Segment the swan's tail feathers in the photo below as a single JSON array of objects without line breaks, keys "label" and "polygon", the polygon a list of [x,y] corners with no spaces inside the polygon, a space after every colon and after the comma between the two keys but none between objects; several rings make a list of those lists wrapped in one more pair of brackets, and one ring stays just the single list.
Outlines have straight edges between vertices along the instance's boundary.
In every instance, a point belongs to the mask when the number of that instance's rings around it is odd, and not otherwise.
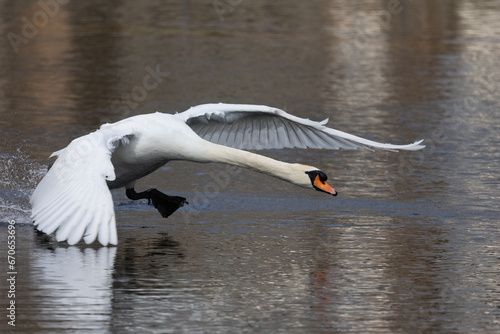
[{"label": "swan's tail feathers", "polygon": [[82,238],[88,243],[93,243],[96,239],[104,246],[111,244],[116,245],[118,241],[112,197],[108,187],[106,181],[115,179],[114,169],[111,160],[111,153],[100,131],[76,139],[66,148],[59,152],[59,156],[37,187],[31,197],[32,209],[32,218],[37,229],[48,234],[55,233],[56,241],[66,241],[71,245],[78,243]]}]

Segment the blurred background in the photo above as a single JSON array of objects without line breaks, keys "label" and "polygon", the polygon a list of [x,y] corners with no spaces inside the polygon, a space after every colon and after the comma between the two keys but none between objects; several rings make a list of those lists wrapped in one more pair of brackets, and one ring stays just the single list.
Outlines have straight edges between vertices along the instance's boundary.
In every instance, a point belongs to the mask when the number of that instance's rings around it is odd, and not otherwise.
[{"label": "blurred background", "polygon": [[[325,0],[305,1],[219,0],[78,2],[66,0],[0,1],[0,241],[6,246],[8,221],[16,221],[16,330],[28,333],[69,330],[73,332],[251,333],[410,332],[500,332],[500,251],[498,243],[500,164],[500,69],[500,4],[496,1]],[[225,166],[174,162],[138,182],[138,190],[155,187],[172,195],[185,196],[191,204],[165,220],[147,203],[129,201],[122,190],[113,190],[120,245],[108,248],[63,245],[36,234],[31,226],[29,196],[45,173],[50,154],[66,146],[72,139],[95,130],[103,123],[154,111],[173,113],[208,102],[263,104],[281,108],[295,115],[318,120],[329,118],[328,126],[377,141],[402,144],[425,138],[426,149],[416,152],[293,150],[288,149],[259,152],[274,158],[317,166],[326,172],[340,196],[332,198],[245,170],[232,171],[227,185],[218,184],[214,176],[227,171]],[[6,279],[0,282],[1,303],[8,306]],[[4,314],[0,326],[2,333],[15,329],[8,325]]]}]

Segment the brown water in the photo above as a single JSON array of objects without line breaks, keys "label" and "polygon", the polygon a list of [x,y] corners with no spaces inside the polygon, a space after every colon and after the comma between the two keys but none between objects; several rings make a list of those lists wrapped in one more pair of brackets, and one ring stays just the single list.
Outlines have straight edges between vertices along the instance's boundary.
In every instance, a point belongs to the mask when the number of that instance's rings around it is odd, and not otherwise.
[{"label": "brown water", "polygon": [[[467,333],[500,333],[500,249],[499,245],[500,123],[500,6],[498,1],[341,1],[269,1],[247,0],[126,2],[66,1],[62,2],[0,1],[0,208],[2,256],[0,332],[41,333],[70,332],[93,333],[334,333],[338,332]],[[29,219],[29,196],[45,172],[48,156],[76,137],[94,130],[102,123],[152,111],[175,112],[205,102],[257,103],[283,108],[293,114],[318,120],[328,117],[332,127],[385,142],[406,143],[423,137],[428,148],[415,153],[303,150],[276,150],[262,153],[283,160],[312,164],[326,171],[340,196],[332,198],[245,170],[236,170],[221,184],[225,166],[174,162],[139,182],[138,189],[153,187],[188,198],[191,204],[164,221],[153,207],[127,200],[122,190],[114,191],[120,245],[108,248],[60,245],[34,232]],[[15,297],[9,297],[8,221],[15,221]],[[142,80],[152,70],[159,71],[155,87],[147,90]],[[8,325],[10,301],[15,301],[15,327]]]}]

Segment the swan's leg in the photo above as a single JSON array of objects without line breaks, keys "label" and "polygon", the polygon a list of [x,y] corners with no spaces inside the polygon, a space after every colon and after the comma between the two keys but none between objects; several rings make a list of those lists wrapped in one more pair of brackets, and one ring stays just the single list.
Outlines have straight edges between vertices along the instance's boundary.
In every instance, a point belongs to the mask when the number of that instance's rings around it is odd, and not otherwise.
[{"label": "swan's leg", "polygon": [[134,188],[126,188],[126,194],[129,199],[135,200],[144,199],[148,199],[148,204],[152,203],[155,208],[159,211],[162,217],[166,218],[176,211],[179,208],[188,203],[185,198],[178,196],[170,196],[165,194],[161,192],[156,189],[151,189],[141,192],[137,193]]}]

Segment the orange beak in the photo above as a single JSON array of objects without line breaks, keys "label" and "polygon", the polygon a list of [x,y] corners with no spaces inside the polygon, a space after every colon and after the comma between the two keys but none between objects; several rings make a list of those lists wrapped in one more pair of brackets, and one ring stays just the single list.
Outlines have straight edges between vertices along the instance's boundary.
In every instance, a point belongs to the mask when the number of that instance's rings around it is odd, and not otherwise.
[{"label": "orange beak", "polygon": [[321,182],[319,176],[319,175],[315,178],[314,182],[314,186],[318,189],[322,191],[330,194],[334,196],[336,196],[338,193],[331,187],[325,182]]}]

